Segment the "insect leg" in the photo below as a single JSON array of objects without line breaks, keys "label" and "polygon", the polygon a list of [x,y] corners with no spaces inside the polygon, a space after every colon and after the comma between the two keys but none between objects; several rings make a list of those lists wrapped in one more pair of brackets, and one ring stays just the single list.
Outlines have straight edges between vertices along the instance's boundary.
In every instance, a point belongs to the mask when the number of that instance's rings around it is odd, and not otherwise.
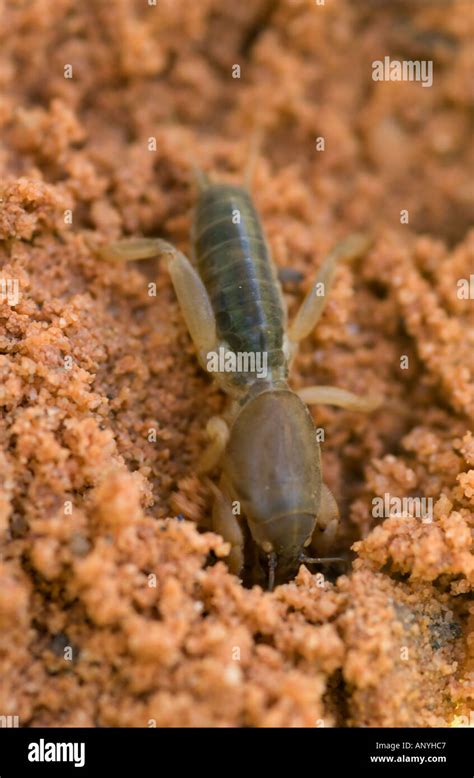
[{"label": "insect leg", "polygon": [[167,265],[179,304],[189,332],[196,348],[201,364],[206,365],[206,356],[208,352],[217,350],[216,324],[212,306],[205,287],[198,273],[183,253],[167,242],[157,238],[133,238],[118,241],[98,250],[99,255],[106,260],[115,261],[121,261],[147,259],[154,257],[167,256]]},{"label": "insect leg", "polygon": [[326,555],[334,546],[339,523],[339,509],[336,501],[332,493],[323,481],[321,496],[321,500],[315,529],[309,545],[312,551],[320,555]]},{"label": "insect leg", "polygon": [[231,546],[231,550],[227,560],[228,567],[232,573],[239,575],[242,569],[244,560],[244,539],[242,529],[240,525],[238,517],[232,512],[232,506],[230,501],[221,489],[211,484],[215,497],[213,506],[212,521],[214,531],[222,536]]},{"label": "insect leg", "polygon": [[336,499],[326,484],[322,483],[321,499],[318,517],[317,520],[317,526],[324,530],[330,526],[334,521],[338,524],[340,515]]},{"label": "insect leg", "polygon": [[206,355],[211,351],[217,351],[218,346],[216,324],[214,313],[207,291],[198,273],[185,256],[171,246],[172,253],[168,261],[168,268],[178,301],[189,332],[197,351],[201,363],[205,368],[206,362]]},{"label": "insect leg", "polygon": [[328,294],[335,274],[337,263],[354,259],[364,253],[370,244],[370,240],[366,236],[354,234],[336,245],[323,261],[314,283],[304,299],[294,319],[289,328],[288,336],[291,341],[299,342],[311,333],[321,316],[328,298]]},{"label": "insect leg", "polygon": [[125,238],[100,247],[95,252],[103,259],[114,262],[123,262],[131,260],[140,260],[158,257],[164,253],[169,253],[170,250],[176,251],[171,245],[161,239],[144,237],[146,238]]},{"label": "insect leg", "polygon": [[333,386],[310,386],[303,387],[297,391],[298,396],[308,405],[319,404],[325,404],[338,406],[350,411],[367,412],[372,412],[382,404],[383,400],[379,395],[358,395],[340,388]]},{"label": "insect leg", "polygon": [[229,430],[227,424],[221,417],[216,416],[210,418],[206,426],[206,430],[209,440],[209,444],[201,456],[196,469],[198,474],[203,474],[212,470],[219,462],[224,452],[229,436]]}]

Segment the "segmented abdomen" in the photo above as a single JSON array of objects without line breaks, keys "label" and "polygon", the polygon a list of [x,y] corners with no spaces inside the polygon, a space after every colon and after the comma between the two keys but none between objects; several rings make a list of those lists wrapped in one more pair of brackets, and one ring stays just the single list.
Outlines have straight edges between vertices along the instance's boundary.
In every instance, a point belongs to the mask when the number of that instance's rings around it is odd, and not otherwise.
[{"label": "segmented abdomen", "polygon": [[[271,262],[267,246],[257,212],[247,191],[240,187],[223,184],[211,184],[201,191],[196,208],[193,232],[193,239],[197,267],[208,292],[215,315],[219,339],[226,342],[234,353],[243,352],[266,353],[269,371],[285,371],[285,358],[282,350],[284,326],[284,315],[278,283]],[[250,383],[255,377],[238,375],[233,379],[238,383]]]}]

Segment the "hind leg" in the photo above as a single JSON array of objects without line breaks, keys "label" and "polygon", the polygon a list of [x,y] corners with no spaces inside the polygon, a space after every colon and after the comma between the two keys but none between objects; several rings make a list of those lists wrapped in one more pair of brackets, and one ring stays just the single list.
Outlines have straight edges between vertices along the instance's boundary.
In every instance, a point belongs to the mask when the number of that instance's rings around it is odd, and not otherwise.
[{"label": "hind leg", "polygon": [[206,356],[209,351],[217,351],[218,347],[216,326],[214,314],[206,289],[198,273],[183,253],[164,240],[151,238],[123,239],[98,250],[99,255],[105,259],[111,261],[143,260],[155,257],[168,256],[167,265],[179,304],[189,332],[198,353],[199,359],[202,365],[206,367]]},{"label": "hind leg", "polygon": [[[369,238],[365,236],[354,234],[336,245],[323,262],[320,269],[315,282],[303,301],[289,329],[290,354],[294,353],[295,345],[311,333],[321,316],[328,298],[328,293],[332,283],[338,262],[355,259],[366,251],[370,244]],[[300,389],[297,393],[306,404],[328,404],[355,411],[370,412],[376,409],[382,403],[382,398],[375,395],[359,396],[337,387],[327,386],[311,386]]]},{"label": "hind leg", "polygon": [[366,251],[370,243],[369,239],[365,236],[355,234],[337,244],[324,260],[313,285],[304,299],[288,331],[290,341],[299,342],[311,333],[322,315],[334,277],[338,262],[355,259]]}]

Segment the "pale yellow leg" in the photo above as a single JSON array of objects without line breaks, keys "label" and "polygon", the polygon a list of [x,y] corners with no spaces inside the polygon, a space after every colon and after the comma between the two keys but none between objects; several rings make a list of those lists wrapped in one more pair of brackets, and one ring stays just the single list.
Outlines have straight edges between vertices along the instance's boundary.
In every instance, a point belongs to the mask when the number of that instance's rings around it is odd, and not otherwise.
[{"label": "pale yellow leg", "polygon": [[353,235],[337,244],[324,260],[314,283],[302,303],[289,329],[289,337],[291,341],[299,342],[311,333],[321,316],[325,306],[338,262],[352,260],[363,254],[370,245],[370,241],[366,236],[358,235]]},{"label": "pale yellow leg", "polygon": [[336,561],[339,559],[326,556],[333,550],[339,524],[339,511],[337,503],[333,495],[325,483],[322,486],[321,500],[315,529],[309,544],[311,551],[316,554],[323,561]]},{"label": "pale yellow leg", "polygon": [[326,484],[323,481],[322,486],[321,497],[319,513],[317,519],[317,523],[320,528],[324,530],[334,522],[339,523],[340,514],[337,502],[334,496]]},{"label": "pale yellow leg", "polygon": [[227,560],[228,567],[232,573],[239,575],[243,567],[244,561],[244,537],[238,518],[232,511],[232,506],[230,500],[225,496],[221,490],[212,484],[215,497],[212,516],[213,530],[218,534],[222,536],[225,541],[230,543],[231,550]]},{"label": "pale yellow leg", "polygon": [[380,396],[374,395],[370,395],[360,396],[334,386],[310,386],[301,388],[297,392],[298,396],[308,405],[321,404],[334,405],[351,411],[366,412],[370,412],[376,409],[382,404],[383,400]]},{"label": "pale yellow leg", "polygon": [[118,241],[101,248],[98,252],[101,257],[110,261],[121,261],[146,259],[167,255],[168,259],[167,265],[179,304],[189,332],[197,351],[201,363],[204,367],[207,361],[206,356],[208,352],[217,350],[217,340],[215,319],[211,304],[205,287],[198,273],[185,256],[169,243],[160,239],[148,238],[134,238]]},{"label": "pale yellow leg", "polygon": [[146,238],[125,238],[100,247],[97,252],[104,260],[115,262],[120,261],[139,260],[148,259],[171,253],[176,250],[172,245],[161,239],[144,237]]},{"label": "pale yellow leg", "polygon": [[217,334],[215,318],[211,303],[205,287],[199,275],[185,256],[180,252],[175,252],[174,256],[168,261],[168,267],[178,301],[189,332],[198,353],[201,364],[205,369],[207,362],[207,353],[218,350]]},{"label": "pale yellow leg", "polygon": [[210,418],[206,426],[206,430],[209,440],[209,444],[201,456],[196,469],[198,474],[204,474],[209,472],[215,468],[221,459],[226,447],[229,436],[229,430],[225,420],[217,416]]}]

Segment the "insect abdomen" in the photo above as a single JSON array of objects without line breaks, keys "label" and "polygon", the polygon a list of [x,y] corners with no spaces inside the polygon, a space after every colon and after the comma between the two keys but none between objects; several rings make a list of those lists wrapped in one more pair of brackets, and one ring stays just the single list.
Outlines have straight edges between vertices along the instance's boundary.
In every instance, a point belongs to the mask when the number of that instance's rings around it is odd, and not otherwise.
[{"label": "insect abdomen", "polygon": [[[215,315],[219,339],[226,342],[233,352],[266,352],[269,370],[285,370],[285,358],[282,350],[284,326],[284,315],[280,291],[258,216],[248,193],[240,187],[221,184],[210,185],[201,192],[196,209],[193,234],[195,254],[199,272],[208,292]],[[238,383],[253,381],[254,376],[235,376]]]}]

